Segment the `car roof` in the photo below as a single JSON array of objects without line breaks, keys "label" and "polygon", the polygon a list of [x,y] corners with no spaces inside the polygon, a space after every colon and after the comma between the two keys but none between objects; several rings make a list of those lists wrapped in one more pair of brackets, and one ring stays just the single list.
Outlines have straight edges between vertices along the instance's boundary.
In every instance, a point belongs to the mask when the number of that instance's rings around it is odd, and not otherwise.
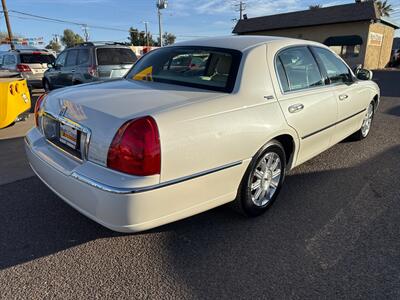
[{"label": "car roof", "polygon": [[201,46],[208,47],[227,48],[237,50],[243,52],[247,50],[264,44],[277,43],[282,44],[282,46],[300,44],[321,45],[321,44],[314,42],[306,40],[297,39],[285,37],[271,36],[249,35],[233,35],[229,36],[222,36],[209,38],[205,38],[181,42],[176,43],[172,46]]},{"label": "car roof", "polygon": [[72,47],[65,50],[68,50],[78,48],[129,48],[129,49],[131,48],[127,45],[123,43],[113,42],[85,42]]},{"label": "car roof", "polygon": [[0,55],[9,54],[34,54],[38,53],[43,54],[47,54],[52,55],[52,53],[47,50],[43,49],[15,49],[17,50],[0,51]]}]

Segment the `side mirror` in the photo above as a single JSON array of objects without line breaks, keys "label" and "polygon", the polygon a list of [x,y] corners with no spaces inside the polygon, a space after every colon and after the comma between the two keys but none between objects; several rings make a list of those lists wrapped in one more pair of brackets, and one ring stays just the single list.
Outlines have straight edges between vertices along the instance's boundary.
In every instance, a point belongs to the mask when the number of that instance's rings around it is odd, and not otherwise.
[{"label": "side mirror", "polygon": [[363,69],[359,69],[358,71],[357,69],[356,77],[360,80],[371,80],[373,77],[373,72],[371,70]]}]

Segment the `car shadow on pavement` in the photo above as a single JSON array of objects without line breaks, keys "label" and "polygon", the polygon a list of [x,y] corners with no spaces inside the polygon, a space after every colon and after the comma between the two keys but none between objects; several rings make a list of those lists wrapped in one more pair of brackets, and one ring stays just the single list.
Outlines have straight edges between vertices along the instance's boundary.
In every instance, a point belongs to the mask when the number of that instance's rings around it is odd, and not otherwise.
[{"label": "car shadow on pavement", "polygon": [[386,113],[393,116],[397,116],[400,117],[400,105],[394,107],[392,107],[385,112]]},{"label": "car shadow on pavement", "polygon": [[[306,258],[304,251],[304,241],[308,239],[329,220],[360,195],[366,185],[370,185],[374,199],[368,199],[383,205],[391,205],[387,196],[393,185],[400,186],[400,169],[392,166],[400,166],[400,147],[393,147],[361,164],[351,168],[326,171],[306,172],[300,167],[287,176],[287,181],[277,202],[263,217],[252,219],[244,218],[224,206],[178,222],[135,235],[125,235],[113,232],[88,219],[70,207],[55,195],[36,177],[26,179],[0,186],[0,204],[2,215],[0,226],[0,270],[20,264],[98,239],[123,236],[130,239],[139,238],[149,234],[168,233],[163,249],[167,252],[159,254],[167,257],[173,267],[170,271],[199,293],[217,278],[229,278],[238,285],[226,287],[235,290],[241,287],[233,272],[247,272],[245,278],[253,285],[252,272],[258,272],[260,268],[274,268],[273,271],[282,276],[285,268],[301,267],[301,260]],[[285,257],[285,251],[289,250],[293,257]],[[282,280],[279,276],[272,281]],[[225,253],[222,257],[215,253]]]},{"label": "car shadow on pavement", "polygon": [[[302,298],[330,296],[334,298],[358,297],[367,299],[372,294],[356,294],[362,290],[372,290],[383,295],[383,291],[394,285],[395,277],[400,270],[398,263],[399,232],[400,186],[400,145],[389,149],[357,166],[342,169],[302,173],[302,167],[289,175],[277,202],[263,217],[248,219],[222,207],[167,226],[174,233],[169,237],[168,254],[172,273],[200,299],[215,295],[223,295],[228,298],[246,294],[250,298],[262,298],[266,295],[280,295],[276,298]],[[390,265],[394,266],[390,275],[388,269]],[[375,282],[376,275],[381,279]],[[372,279],[369,272],[374,272]]]}]

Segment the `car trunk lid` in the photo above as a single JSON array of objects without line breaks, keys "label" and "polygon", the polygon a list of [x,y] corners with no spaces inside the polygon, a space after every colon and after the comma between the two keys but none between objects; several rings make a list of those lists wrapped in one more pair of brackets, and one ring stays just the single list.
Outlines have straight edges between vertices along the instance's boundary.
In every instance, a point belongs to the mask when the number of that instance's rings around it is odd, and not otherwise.
[{"label": "car trunk lid", "polygon": [[88,154],[89,160],[105,166],[107,162],[107,155],[110,143],[117,131],[125,122],[142,116],[151,115],[197,101],[219,97],[224,94],[222,93],[152,82],[152,83],[122,79],[101,83],[86,84],[70,88],[62,89],[51,93],[45,103],[45,111],[57,116],[61,115],[87,129],[91,132],[91,137]]}]

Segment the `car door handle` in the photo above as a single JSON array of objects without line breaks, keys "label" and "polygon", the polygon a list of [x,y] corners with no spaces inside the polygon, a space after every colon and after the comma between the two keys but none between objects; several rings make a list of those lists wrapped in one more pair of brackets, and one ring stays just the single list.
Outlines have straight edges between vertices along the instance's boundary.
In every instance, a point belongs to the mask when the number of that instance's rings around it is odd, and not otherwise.
[{"label": "car door handle", "polygon": [[304,105],[302,104],[295,104],[290,106],[289,105],[288,111],[291,113],[295,113],[301,111],[304,107]]},{"label": "car door handle", "polygon": [[340,101],[346,100],[349,96],[345,94],[341,95],[339,95],[339,100],[342,100]]},{"label": "car door handle", "polygon": [[74,68],[72,71],[71,69],[71,73],[75,73],[76,71]]}]

